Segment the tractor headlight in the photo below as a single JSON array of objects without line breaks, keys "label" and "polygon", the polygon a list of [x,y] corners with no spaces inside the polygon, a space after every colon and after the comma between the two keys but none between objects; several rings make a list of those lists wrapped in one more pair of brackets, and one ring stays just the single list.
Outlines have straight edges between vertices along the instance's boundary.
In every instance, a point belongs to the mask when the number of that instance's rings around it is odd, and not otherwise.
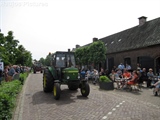
[{"label": "tractor headlight", "polygon": [[68,77],[67,75],[67,79],[70,79],[69,75]]}]

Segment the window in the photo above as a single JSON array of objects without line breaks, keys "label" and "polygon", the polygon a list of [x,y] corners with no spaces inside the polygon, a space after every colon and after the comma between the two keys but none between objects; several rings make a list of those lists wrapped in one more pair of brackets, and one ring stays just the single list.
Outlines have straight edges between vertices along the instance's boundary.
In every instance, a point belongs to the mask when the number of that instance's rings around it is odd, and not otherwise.
[{"label": "window", "polygon": [[131,65],[131,60],[128,56],[128,58],[125,58],[124,61],[124,65],[127,64]]},{"label": "window", "polygon": [[59,67],[65,67],[65,55],[63,54],[57,54],[56,59],[56,66]]}]

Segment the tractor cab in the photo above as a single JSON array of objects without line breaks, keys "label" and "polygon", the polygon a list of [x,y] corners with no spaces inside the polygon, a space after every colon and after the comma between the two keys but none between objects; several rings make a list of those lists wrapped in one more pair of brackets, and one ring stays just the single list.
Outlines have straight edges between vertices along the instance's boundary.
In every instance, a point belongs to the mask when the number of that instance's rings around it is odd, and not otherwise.
[{"label": "tractor cab", "polygon": [[74,53],[68,52],[57,52],[52,55],[53,61],[53,66],[55,66],[57,68],[67,68],[73,66],[75,67],[75,60]]},{"label": "tractor cab", "polygon": [[75,69],[76,63],[75,65],[75,60],[74,53],[69,51],[68,49],[68,52],[57,52],[52,55],[52,59],[53,57],[52,61],[52,65],[56,70],[57,76],[60,81],[61,81],[63,80],[65,75],[64,74],[64,70],[67,68],[74,67]]}]

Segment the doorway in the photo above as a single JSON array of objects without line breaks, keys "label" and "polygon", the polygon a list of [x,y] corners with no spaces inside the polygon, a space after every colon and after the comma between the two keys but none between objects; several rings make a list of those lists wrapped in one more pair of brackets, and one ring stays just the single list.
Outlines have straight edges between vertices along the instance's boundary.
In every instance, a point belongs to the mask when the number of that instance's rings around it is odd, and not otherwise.
[{"label": "doorway", "polygon": [[156,70],[156,74],[160,76],[160,57],[156,58],[156,67],[155,65]]}]

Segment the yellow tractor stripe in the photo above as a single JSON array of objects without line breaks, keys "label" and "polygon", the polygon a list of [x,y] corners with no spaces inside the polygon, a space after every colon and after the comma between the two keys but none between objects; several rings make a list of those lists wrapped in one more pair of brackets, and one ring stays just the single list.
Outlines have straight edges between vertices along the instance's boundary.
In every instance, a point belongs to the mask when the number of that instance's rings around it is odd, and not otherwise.
[{"label": "yellow tractor stripe", "polygon": [[78,71],[63,71],[63,73],[78,73]]}]

